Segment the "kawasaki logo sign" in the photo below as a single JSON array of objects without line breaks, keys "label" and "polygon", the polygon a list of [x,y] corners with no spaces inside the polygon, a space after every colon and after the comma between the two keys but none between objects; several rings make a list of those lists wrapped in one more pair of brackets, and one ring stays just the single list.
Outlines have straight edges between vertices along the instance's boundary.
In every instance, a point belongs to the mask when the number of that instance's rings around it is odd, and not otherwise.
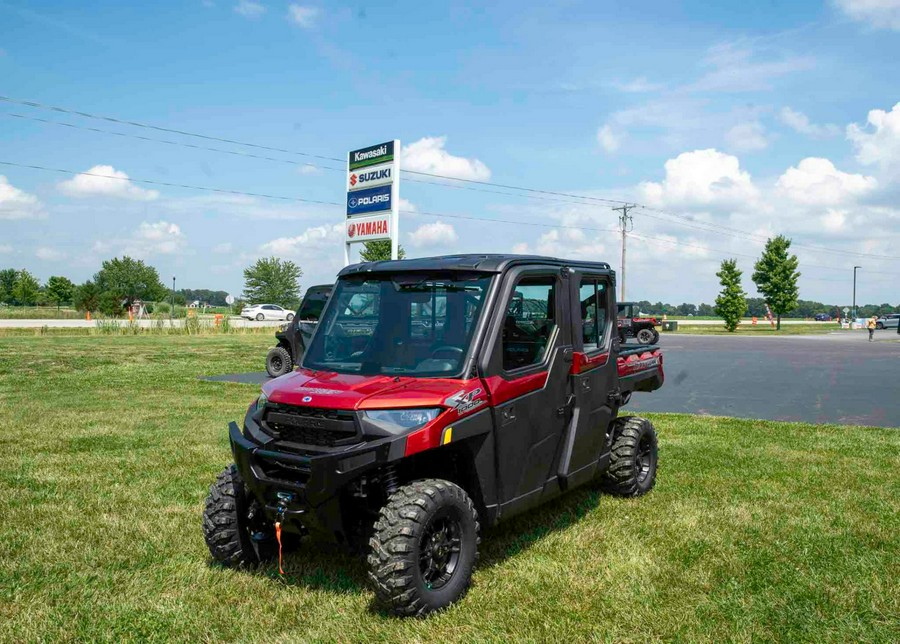
[{"label": "kawasaki logo sign", "polygon": [[357,169],[389,162],[394,160],[394,141],[388,142],[356,150],[350,152],[348,166],[351,171]]},{"label": "kawasaki logo sign", "polygon": [[391,213],[384,213],[376,216],[355,217],[347,220],[346,238],[346,242],[369,241],[383,239],[390,239],[390,225]]}]

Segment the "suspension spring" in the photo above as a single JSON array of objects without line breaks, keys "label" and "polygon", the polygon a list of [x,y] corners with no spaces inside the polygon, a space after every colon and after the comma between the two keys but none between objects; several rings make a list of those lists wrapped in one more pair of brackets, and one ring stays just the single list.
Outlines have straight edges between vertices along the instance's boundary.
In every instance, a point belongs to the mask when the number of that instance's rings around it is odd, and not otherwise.
[{"label": "suspension spring", "polygon": [[382,481],[384,485],[385,492],[387,496],[391,496],[398,488],[398,476],[395,465],[388,465],[383,468]]}]

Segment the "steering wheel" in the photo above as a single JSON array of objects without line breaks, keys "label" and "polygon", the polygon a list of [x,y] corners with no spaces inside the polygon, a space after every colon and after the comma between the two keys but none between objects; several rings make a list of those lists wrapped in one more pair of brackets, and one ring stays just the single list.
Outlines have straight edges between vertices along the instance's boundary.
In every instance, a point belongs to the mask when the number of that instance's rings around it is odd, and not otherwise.
[{"label": "steering wheel", "polygon": [[444,352],[451,352],[457,355],[453,357],[461,358],[465,353],[463,349],[459,347],[455,346],[448,345],[444,345],[436,348],[431,352],[431,357],[437,360],[439,353]]}]

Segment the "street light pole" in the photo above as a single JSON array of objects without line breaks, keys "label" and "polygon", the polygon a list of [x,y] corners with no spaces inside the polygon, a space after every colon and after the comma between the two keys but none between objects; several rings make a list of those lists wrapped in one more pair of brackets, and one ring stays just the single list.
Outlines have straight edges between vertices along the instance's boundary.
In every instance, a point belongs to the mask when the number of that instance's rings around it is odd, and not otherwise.
[{"label": "street light pole", "polygon": [[174,315],[175,301],[175,285],[176,279],[173,275],[172,282],[172,305],[170,311],[170,324]]},{"label": "street light pole", "polygon": [[853,320],[857,319],[856,294],[857,270],[863,267],[859,266],[854,266],[853,275],[853,299],[852,312]]}]

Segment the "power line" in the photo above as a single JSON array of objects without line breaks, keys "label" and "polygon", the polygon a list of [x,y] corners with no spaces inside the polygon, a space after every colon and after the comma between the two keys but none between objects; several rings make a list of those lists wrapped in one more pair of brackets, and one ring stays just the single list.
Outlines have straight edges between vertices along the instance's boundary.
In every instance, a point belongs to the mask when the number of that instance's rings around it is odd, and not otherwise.
[{"label": "power line", "polygon": [[[585,206],[590,202],[633,206],[641,209],[646,216],[678,225],[716,234],[741,238],[745,237],[763,243],[763,238],[757,234],[709,222],[698,222],[690,217],[635,203],[630,205],[625,201],[476,180],[412,170],[400,170],[404,173],[476,185],[523,191],[533,198]],[[238,140],[152,125],[136,121],[116,118],[33,101],[0,96],[0,101],[129,126],[153,130],[219,142],[322,160],[344,163],[345,159],[257,144]],[[295,162],[267,156],[208,147],[88,127],[16,114],[8,113],[8,115],[73,128],[210,151],[289,164],[302,165]],[[843,250],[792,241],[795,247],[819,252],[882,260],[896,260],[900,257]],[[514,194],[480,189],[452,184],[423,181],[417,181],[421,183],[499,194],[506,196],[519,196]],[[343,173],[342,168],[301,164]],[[647,214],[648,210],[678,220],[672,221]],[[566,201],[549,197],[563,197],[579,201]],[[168,184],[177,187],[189,187],[177,184]]]},{"label": "power line", "polygon": [[[193,190],[263,198],[285,201],[344,207],[342,203],[287,196],[227,189],[129,177],[124,177],[83,171],[77,171],[31,164],[25,164],[0,160],[0,165],[38,170],[70,175],[81,175],[156,186],[174,187]],[[477,221],[552,228],[574,229],[584,231],[611,232],[616,229],[576,226],[561,224],[544,224],[544,223],[470,216],[446,213],[437,213],[406,209],[399,211],[405,214],[418,215]]]}]

